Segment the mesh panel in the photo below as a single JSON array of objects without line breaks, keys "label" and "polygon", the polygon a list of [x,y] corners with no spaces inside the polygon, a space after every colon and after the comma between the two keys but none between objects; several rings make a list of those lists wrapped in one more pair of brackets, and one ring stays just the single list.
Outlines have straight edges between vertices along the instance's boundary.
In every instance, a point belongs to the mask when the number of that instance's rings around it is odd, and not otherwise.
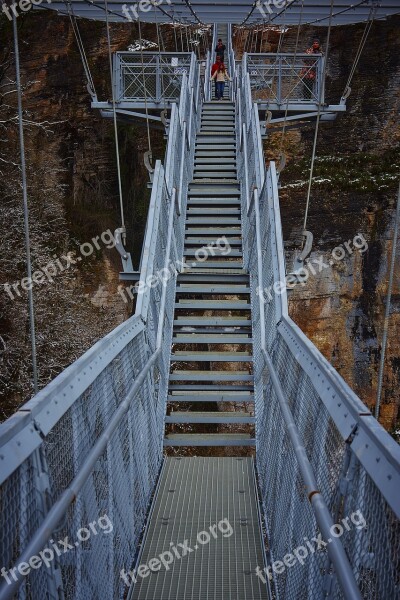
[{"label": "mesh panel", "polygon": [[250,76],[251,93],[253,101],[259,100],[271,103],[299,102],[304,103],[314,103],[319,102],[320,77],[322,58],[308,55],[304,53],[280,53],[279,55],[273,54],[255,55],[249,54],[247,60],[248,72]]},{"label": "mesh panel", "polygon": [[149,54],[143,53],[143,63],[141,53],[117,53],[116,74],[115,72],[118,94],[118,101],[145,100],[157,102],[161,100],[172,101],[178,100],[181,92],[183,74],[189,75],[191,54],[171,54],[167,53]]}]

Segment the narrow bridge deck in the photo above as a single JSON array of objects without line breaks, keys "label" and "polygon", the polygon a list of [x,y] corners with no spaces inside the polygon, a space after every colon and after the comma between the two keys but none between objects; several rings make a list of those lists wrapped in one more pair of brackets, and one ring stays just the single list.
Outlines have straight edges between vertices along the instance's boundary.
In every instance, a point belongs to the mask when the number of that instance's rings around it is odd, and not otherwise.
[{"label": "narrow bridge deck", "polygon": [[[165,459],[157,495],[153,503],[153,507],[138,564],[153,567],[153,572],[148,568],[138,566],[139,575],[130,600],[198,600],[202,599],[261,600],[268,598],[266,587],[256,575],[255,570],[257,566],[264,567],[262,534],[260,525],[253,458],[241,458],[193,457],[187,458],[170,457]],[[166,560],[168,570],[159,562],[161,556]],[[175,548],[181,558],[177,558],[174,552]]]}]

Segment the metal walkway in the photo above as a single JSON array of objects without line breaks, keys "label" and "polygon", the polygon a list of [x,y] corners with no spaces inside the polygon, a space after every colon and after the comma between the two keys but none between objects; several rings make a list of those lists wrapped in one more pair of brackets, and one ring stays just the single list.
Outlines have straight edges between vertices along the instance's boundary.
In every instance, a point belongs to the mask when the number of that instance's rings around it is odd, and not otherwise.
[{"label": "metal walkway", "polygon": [[[93,347],[0,426],[0,600],[122,600],[128,597],[152,600],[176,598],[311,600],[333,599],[366,600],[399,598],[400,500],[400,448],[289,316],[287,307],[286,276],[275,163],[265,166],[258,107],[253,102],[250,76],[243,63],[236,66],[228,26],[227,57],[234,80],[228,90],[229,100],[212,103],[210,78],[200,79],[201,68],[194,55],[179,77],[180,101],[171,105],[165,162],[156,162],[141,262],[135,314]],[[173,560],[170,570],[158,568],[161,554],[195,544],[200,548]],[[127,253],[122,249],[125,282],[138,281]],[[253,458],[215,458],[231,445],[253,448],[229,448],[227,452],[255,454]],[[267,562],[271,590],[255,573]],[[136,567],[140,579],[134,589],[127,574]],[[282,563],[302,547],[308,556]],[[178,458],[187,453],[208,453],[202,458]],[[254,467],[257,475],[259,505],[256,498]],[[206,74],[212,60],[208,53]]]},{"label": "metal walkway", "polygon": [[[254,600],[268,600],[267,587],[255,573],[254,565],[264,566],[264,553],[255,480],[254,462],[252,458],[214,458],[194,457],[190,458],[166,458],[162,471],[157,495],[153,503],[151,516],[138,562],[139,568],[132,575],[137,581],[129,598],[133,600],[201,600],[205,599]],[[141,578],[138,572],[146,576]]]}]

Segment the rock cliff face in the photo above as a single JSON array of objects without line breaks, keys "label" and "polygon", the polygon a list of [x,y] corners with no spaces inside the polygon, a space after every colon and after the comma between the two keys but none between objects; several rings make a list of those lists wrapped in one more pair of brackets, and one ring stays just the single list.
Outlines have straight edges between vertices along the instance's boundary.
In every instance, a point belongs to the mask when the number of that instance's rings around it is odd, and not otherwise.
[{"label": "rock cliff face", "polygon": [[[321,124],[308,223],[314,237],[312,260],[324,261],[328,266],[311,275],[306,285],[295,290],[290,297],[290,314],[366,403],[374,407],[386,292],[399,166],[400,19],[374,24],[352,85],[347,113],[330,124]],[[84,74],[69,20],[49,13],[19,17],[21,63],[24,88],[31,235],[34,270],[70,252],[80,253],[80,246],[119,224],[118,196],[112,124],[91,110]],[[129,314],[130,309],[117,294],[119,262],[116,252],[99,240],[100,249],[54,276],[54,283],[46,281],[34,286],[41,387]],[[1,249],[0,282],[13,284],[25,276],[22,206],[15,107],[13,60],[11,27],[6,19],[0,20],[0,187]],[[12,299],[0,289],[0,417],[6,417],[32,394],[26,291]],[[282,173],[280,199],[288,268],[297,247],[304,213],[313,126],[288,131],[284,143],[289,162]],[[138,265],[149,194],[142,155],[147,148],[145,129],[134,126],[120,126],[124,197],[130,246]],[[396,427],[400,395],[399,301],[399,257],[397,264],[391,311],[381,419],[390,431]],[[332,30],[327,99],[338,102],[362,33],[362,25]],[[107,98],[109,87],[106,31],[103,23],[81,22],[81,31],[99,98]],[[126,50],[138,37],[133,25],[112,25],[112,50]],[[277,158],[281,132],[271,133],[265,149],[268,158]],[[154,157],[163,159],[164,141],[160,132],[152,132]],[[349,242],[344,258],[330,263],[333,248]],[[287,31],[282,50],[292,50],[297,31]],[[300,38],[301,47],[308,47],[314,30],[305,27]],[[369,247],[363,251],[354,248],[355,235],[361,234]],[[155,41],[156,33],[151,25],[141,27],[144,38]],[[276,49],[277,35],[270,35],[271,50]],[[319,30],[323,44],[326,31]]]},{"label": "rock cliff face", "polygon": [[[120,261],[116,251],[111,248],[109,232],[120,224],[114,141],[112,123],[91,109],[84,73],[69,19],[49,12],[18,17],[22,78],[24,89],[23,99],[33,271],[53,266],[57,272],[52,281],[47,278],[33,287],[36,314],[37,348],[40,387],[44,386],[77,357],[129,315],[131,309],[117,293]],[[11,26],[3,17],[0,21],[0,188],[1,250],[0,283],[13,285],[26,276],[22,200],[19,165],[19,149],[17,131],[15,82]],[[0,289],[0,418],[5,418],[32,395],[27,293],[19,287],[17,292]],[[146,148],[142,127],[120,126],[120,137],[123,171],[124,200],[130,247],[134,249],[136,267],[145,223],[149,193],[142,155]],[[107,99],[109,84],[106,30],[104,23],[80,22],[81,32],[99,97]],[[125,50],[137,37],[134,27],[114,25],[112,29],[112,50]],[[156,158],[163,158],[163,137],[156,131],[153,150]],[[143,36],[154,36],[153,26],[143,27]],[[67,253],[77,261],[68,265]]]},{"label": "rock cliff face", "polygon": [[[375,405],[394,222],[400,170],[400,19],[394,18],[389,21],[374,23],[351,86],[353,91],[347,102],[347,111],[331,123],[324,123],[320,125],[307,228],[314,234],[313,250],[310,257],[309,278],[306,284],[295,289],[290,295],[289,308],[292,317],[368,406],[373,409]],[[280,201],[288,271],[299,246],[306,201],[314,125],[288,131],[283,145],[288,159],[281,176]],[[391,307],[380,420],[392,432],[396,431],[400,398],[399,339],[400,244],[398,243],[394,283]],[[359,44],[364,25],[356,25],[332,30],[327,73],[327,100],[333,104],[338,103]],[[281,130],[275,130],[266,143],[266,153],[269,158],[278,158],[281,145]],[[308,48],[314,34],[319,33],[323,48],[327,31],[305,28],[301,33],[299,49]],[[284,38],[282,51],[293,51],[297,32],[294,28]],[[278,40],[276,35],[271,40],[272,51]],[[354,240],[359,244],[359,250],[355,249]]]}]

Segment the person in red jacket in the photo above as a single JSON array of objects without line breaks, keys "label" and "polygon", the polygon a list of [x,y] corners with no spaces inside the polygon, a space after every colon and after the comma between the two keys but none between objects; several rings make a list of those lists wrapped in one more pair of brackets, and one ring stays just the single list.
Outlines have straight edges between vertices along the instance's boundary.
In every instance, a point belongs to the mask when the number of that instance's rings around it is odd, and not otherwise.
[{"label": "person in red jacket", "polygon": [[[212,65],[211,72],[211,78],[212,78],[214,74],[218,69],[221,63],[221,58],[218,54],[216,57],[216,62]],[[215,80],[215,96],[217,99],[217,83]]]},{"label": "person in red jacket", "polygon": [[[304,85],[303,89],[304,99],[311,99],[313,94],[314,87],[317,75],[317,72],[315,63],[315,59],[305,60],[304,61],[307,66],[302,69],[302,76]],[[322,54],[322,51],[319,40],[318,38],[314,38],[312,46],[306,50],[306,53],[311,55],[316,54]]]}]

